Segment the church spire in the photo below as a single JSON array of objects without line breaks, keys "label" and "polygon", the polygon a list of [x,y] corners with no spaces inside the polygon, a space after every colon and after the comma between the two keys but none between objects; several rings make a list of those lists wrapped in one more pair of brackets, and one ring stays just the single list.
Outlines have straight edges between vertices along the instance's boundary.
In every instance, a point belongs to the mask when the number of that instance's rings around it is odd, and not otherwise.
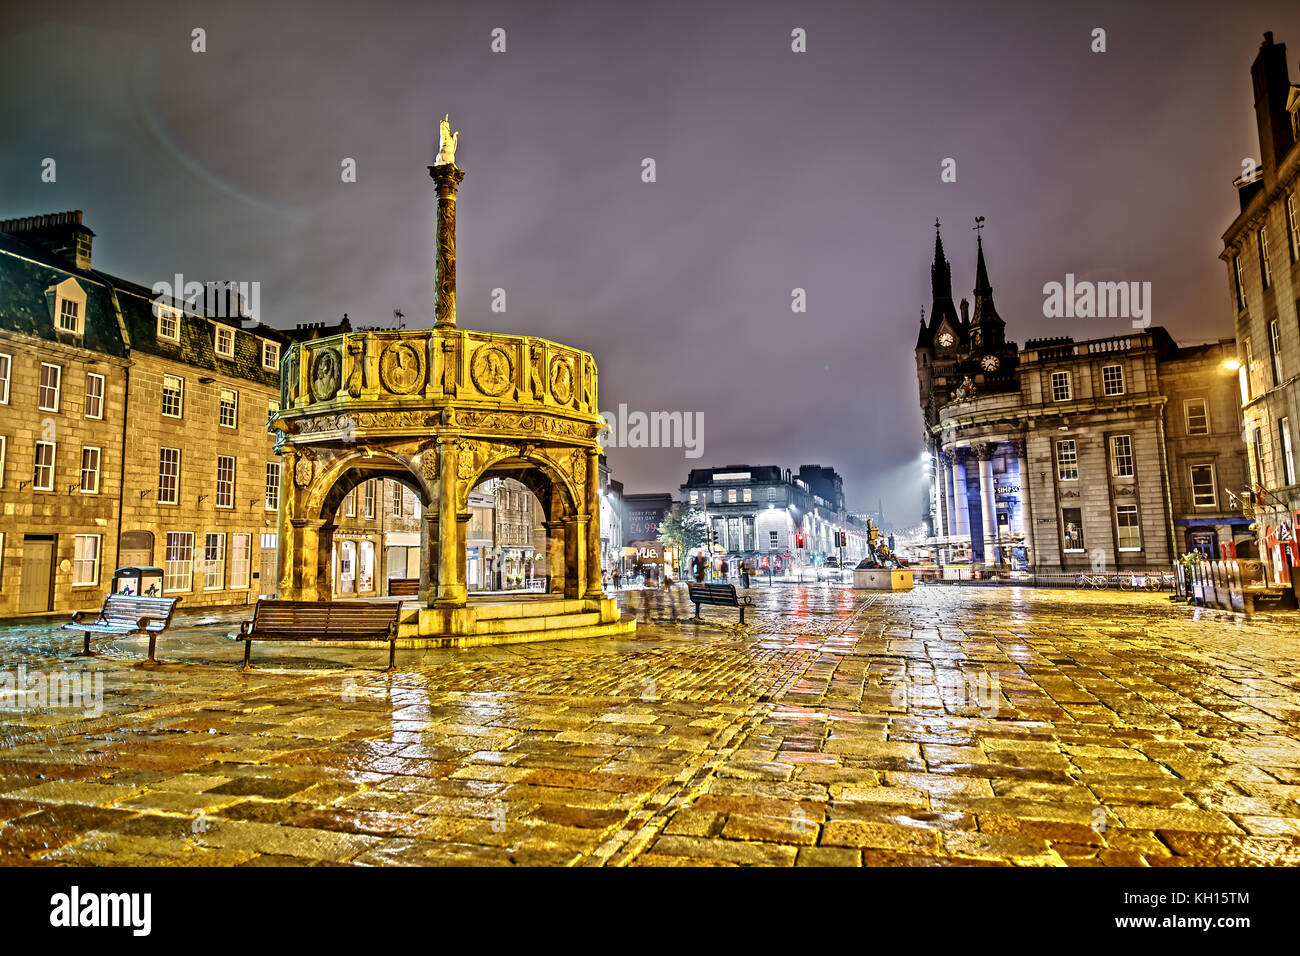
[{"label": "church spire", "polygon": [[977,269],[974,293],[974,310],[971,324],[972,328],[972,343],[978,348],[989,350],[1001,348],[1004,344],[1005,324],[998,314],[994,302],[982,245],[982,229],[984,225],[984,216],[976,217],[977,245]]},{"label": "church spire", "polygon": [[936,232],[934,260],[931,268],[933,301],[931,311],[929,327],[932,332],[937,329],[945,318],[949,319],[954,331],[960,328],[953,302],[950,265],[945,256],[940,231],[940,222],[936,218],[935,225]]}]

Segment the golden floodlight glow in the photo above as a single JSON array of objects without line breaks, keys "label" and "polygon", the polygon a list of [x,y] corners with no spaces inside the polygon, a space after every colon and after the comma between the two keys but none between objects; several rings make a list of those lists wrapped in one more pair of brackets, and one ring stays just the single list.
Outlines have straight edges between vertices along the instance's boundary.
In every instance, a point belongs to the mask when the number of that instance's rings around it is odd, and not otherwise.
[{"label": "golden floodlight glow", "polygon": [[1226,370],[1231,372],[1236,371],[1240,368],[1241,363],[1236,358],[1228,358],[1223,363],[1223,368]]}]

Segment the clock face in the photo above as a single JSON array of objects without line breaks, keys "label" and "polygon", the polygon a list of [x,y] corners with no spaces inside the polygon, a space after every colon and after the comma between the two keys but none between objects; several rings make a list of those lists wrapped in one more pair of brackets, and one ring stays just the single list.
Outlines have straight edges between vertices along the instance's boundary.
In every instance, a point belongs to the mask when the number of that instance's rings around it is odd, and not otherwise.
[{"label": "clock face", "polygon": [[981,364],[984,369],[988,371],[994,371],[998,366],[998,357],[990,355],[985,357],[981,360]]},{"label": "clock face", "polygon": [[939,335],[937,340],[939,345],[943,347],[947,347],[953,345],[954,338],[952,334],[946,331]]}]

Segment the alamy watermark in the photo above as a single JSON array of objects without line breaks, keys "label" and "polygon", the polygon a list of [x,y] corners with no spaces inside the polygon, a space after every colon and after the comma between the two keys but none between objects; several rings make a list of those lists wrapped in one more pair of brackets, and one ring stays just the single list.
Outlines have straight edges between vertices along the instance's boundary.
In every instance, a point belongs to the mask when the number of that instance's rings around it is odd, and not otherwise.
[{"label": "alamy watermark", "polygon": [[1126,281],[1108,282],[1076,281],[1074,273],[1067,273],[1064,283],[1053,281],[1043,285],[1044,300],[1043,313],[1046,318],[1131,318],[1133,329],[1149,328],[1151,322],[1151,282]]},{"label": "alamy watermark", "polygon": [[102,671],[82,668],[49,672],[28,671],[25,664],[19,664],[15,669],[0,671],[0,709],[81,709],[86,717],[99,717],[104,713],[104,676]]},{"label": "alamy watermark", "polygon": [[703,412],[665,411],[644,412],[635,410],[629,411],[626,403],[619,403],[617,412],[602,411],[601,416],[607,425],[597,438],[603,448],[683,448],[685,458],[692,459],[701,457],[703,453]]},{"label": "alamy watermark", "polygon": [[182,305],[187,309],[209,318],[224,318],[246,320],[254,324],[260,323],[260,281],[212,281],[208,282],[188,281],[178,272],[171,281],[161,280],[152,285],[154,312],[155,316],[159,316],[160,306]]}]

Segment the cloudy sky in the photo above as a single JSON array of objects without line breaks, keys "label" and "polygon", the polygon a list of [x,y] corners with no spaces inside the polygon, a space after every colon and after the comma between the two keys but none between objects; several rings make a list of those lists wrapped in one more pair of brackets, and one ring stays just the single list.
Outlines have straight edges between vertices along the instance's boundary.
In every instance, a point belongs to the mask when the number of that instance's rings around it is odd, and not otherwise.
[{"label": "cloudy sky", "polygon": [[[168,277],[260,281],[263,320],[280,327],[350,316],[356,325],[387,325],[398,308],[410,326],[432,325],[434,191],[425,169],[436,153],[437,121],[448,111],[460,137],[459,316],[462,327],[540,335],[594,352],[601,371],[601,407],[704,413],[703,457],[688,460],[682,449],[612,449],[609,460],[629,491],[676,490],[691,466],[832,464],[844,475],[850,503],[908,524],[920,518],[920,418],[912,352],[921,305],[927,306],[934,219],[941,219],[958,298],[974,286],[974,216],[986,216],[985,244],[995,297],[1011,338],[1116,334],[1125,320],[1044,319],[1042,285],[1065,276],[1152,282],[1153,320],[1187,343],[1232,335],[1220,237],[1237,209],[1231,182],[1256,149],[1248,68],[1266,29],[1289,46],[1293,82],[1300,82],[1300,4],[1277,2],[900,3],[499,3],[98,3],[5,12],[0,20],[1,216],[81,209],[94,232],[96,267],[147,284]],[[40,181],[44,158],[56,159],[57,182]],[[1094,28],[1106,30],[1106,53],[1090,52]],[[791,312],[793,289],[806,290],[807,312]],[[940,182],[941,164],[956,160],[956,183]],[[357,182],[342,182],[343,159],[356,160]],[[206,31],[206,53],[191,51],[193,29]],[[791,51],[794,29],[806,31],[806,53]],[[496,288],[506,290],[506,312],[490,310]],[[642,182],[644,159],[654,159],[656,182]],[[505,30],[505,53],[491,50],[495,29]]]}]

